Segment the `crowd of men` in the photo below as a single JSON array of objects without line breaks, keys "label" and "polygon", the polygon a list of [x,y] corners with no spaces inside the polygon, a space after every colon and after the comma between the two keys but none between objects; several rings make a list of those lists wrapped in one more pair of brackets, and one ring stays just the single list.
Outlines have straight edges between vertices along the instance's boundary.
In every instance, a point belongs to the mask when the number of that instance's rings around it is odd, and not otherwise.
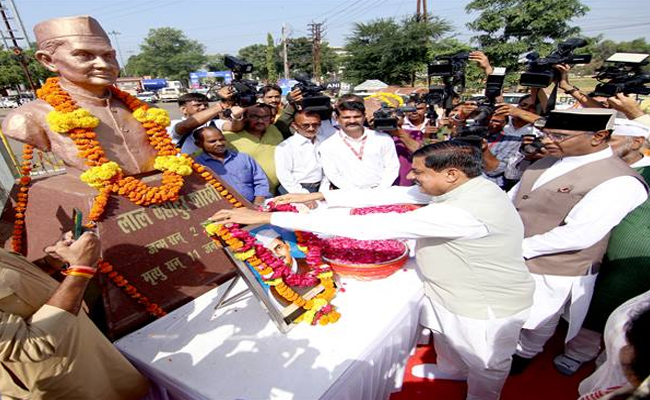
[{"label": "crowd of men", "polygon": [[[404,214],[344,216],[323,211],[306,215],[257,213],[245,210],[221,211],[213,218],[221,222],[270,223],[282,227],[367,239],[408,238],[417,240],[416,258],[429,302],[422,312],[421,324],[433,332],[438,364],[418,366],[413,372],[422,376],[468,380],[468,399],[497,399],[508,375],[520,374],[543,349],[563,317],[569,322],[565,352],[554,359],[556,369],[567,376],[575,373],[583,363],[598,357],[604,333],[608,357],[595,374],[580,385],[580,394],[590,399],[613,395],[615,391],[647,390],[650,362],[647,343],[632,340],[632,325],[619,322],[610,332],[605,325],[607,318],[621,313],[619,306],[626,307],[622,321],[635,320],[634,329],[648,333],[650,308],[650,207],[647,182],[650,177],[650,158],[646,154],[650,120],[633,97],[621,93],[607,99],[583,93],[568,83],[568,65],[558,65],[559,87],[578,101],[573,109],[552,111],[541,119],[547,100],[544,91],[533,89],[515,105],[498,103],[478,144],[462,136],[462,127],[479,112],[476,103],[456,101],[453,107],[434,121],[427,117],[427,101],[416,93],[408,99],[409,110],[390,133],[371,130],[363,98],[348,94],[335,101],[333,119],[322,121],[320,114],[300,109],[299,102],[289,102],[281,113],[276,105],[256,105],[244,111],[244,132],[224,132],[232,149],[251,155],[268,175],[270,195],[281,194],[277,203],[325,200],[329,206],[358,206],[400,203],[426,204],[420,210]],[[289,112],[292,119],[289,132],[278,132],[272,121],[286,120]],[[486,72],[491,68],[484,55],[474,55]],[[241,179],[229,181],[239,191],[245,183]],[[621,346],[627,348],[627,358],[618,355]],[[280,92],[280,88],[265,87],[264,92]],[[209,152],[197,139],[197,146]]]}]

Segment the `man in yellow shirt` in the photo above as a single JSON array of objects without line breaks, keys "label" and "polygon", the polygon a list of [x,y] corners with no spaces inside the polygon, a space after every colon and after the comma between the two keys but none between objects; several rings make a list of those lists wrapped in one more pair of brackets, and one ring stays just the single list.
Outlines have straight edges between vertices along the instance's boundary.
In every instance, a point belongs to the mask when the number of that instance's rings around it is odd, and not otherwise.
[{"label": "man in yellow shirt", "polygon": [[240,152],[250,155],[262,168],[268,177],[269,181],[270,193],[275,193],[279,183],[276,173],[275,164],[275,150],[277,146],[283,139],[282,135],[278,129],[271,124],[273,116],[273,111],[272,107],[266,104],[256,104],[247,108],[244,112],[244,116],[245,130],[238,132],[233,132],[227,131],[223,133],[231,147]]}]

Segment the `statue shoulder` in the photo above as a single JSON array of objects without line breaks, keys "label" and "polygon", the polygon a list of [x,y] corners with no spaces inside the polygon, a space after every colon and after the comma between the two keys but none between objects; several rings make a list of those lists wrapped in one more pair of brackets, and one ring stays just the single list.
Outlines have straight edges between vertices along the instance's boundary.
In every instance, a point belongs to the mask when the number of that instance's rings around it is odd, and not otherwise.
[{"label": "statue shoulder", "polygon": [[53,109],[50,105],[39,99],[23,105],[11,111],[4,119],[2,123],[2,130],[5,135],[14,139],[34,145],[39,148],[48,147],[46,115]]}]

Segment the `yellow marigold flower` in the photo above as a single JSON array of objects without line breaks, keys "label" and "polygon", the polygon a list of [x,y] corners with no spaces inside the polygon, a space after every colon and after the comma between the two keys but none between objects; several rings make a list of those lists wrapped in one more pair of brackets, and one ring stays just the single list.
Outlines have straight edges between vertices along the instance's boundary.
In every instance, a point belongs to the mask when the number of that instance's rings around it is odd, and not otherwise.
[{"label": "yellow marigold flower", "polygon": [[275,279],[266,281],[264,282],[270,286],[276,286],[283,282],[281,278],[277,278],[279,279]]},{"label": "yellow marigold flower", "polygon": [[141,123],[148,122],[153,122],[164,127],[170,126],[170,119],[169,115],[166,110],[158,108],[152,108],[140,107],[133,112],[133,116]]},{"label": "yellow marigold flower", "polygon": [[102,164],[101,166],[93,167],[81,174],[80,179],[87,184],[96,189],[100,189],[104,186],[104,182],[109,180],[117,174],[121,172],[121,170],[118,164],[114,162],[110,162]]},{"label": "yellow marigold flower", "polygon": [[309,324],[311,324],[315,316],[316,311],[314,310],[310,310],[308,311],[307,311],[301,316],[303,321]]},{"label": "yellow marigold flower", "polygon": [[213,236],[217,234],[222,226],[221,224],[210,223],[205,226],[205,231],[211,236]]},{"label": "yellow marigold flower", "polygon": [[60,133],[66,133],[75,128],[94,128],[98,126],[100,121],[86,110],[81,108],[72,112],[64,113],[55,110],[48,113],[46,120],[51,130]]},{"label": "yellow marigold flower", "polygon": [[324,272],[319,274],[318,277],[319,278],[322,280],[323,279],[332,278],[333,276],[333,272],[331,271],[327,271],[329,272]]},{"label": "yellow marigold flower", "polygon": [[238,259],[243,261],[251,257],[255,254],[255,249],[253,248],[254,249],[249,249],[248,251],[236,253],[233,255]]},{"label": "yellow marigold flower", "polygon": [[317,298],[313,300],[313,305],[312,310],[314,310],[316,311],[323,307],[327,305],[328,303],[325,299],[319,298]]},{"label": "yellow marigold flower", "polygon": [[192,160],[184,157],[170,156],[159,156],[155,158],[154,164],[154,168],[159,170],[164,171],[168,170],[182,176],[186,176],[192,174]]}]

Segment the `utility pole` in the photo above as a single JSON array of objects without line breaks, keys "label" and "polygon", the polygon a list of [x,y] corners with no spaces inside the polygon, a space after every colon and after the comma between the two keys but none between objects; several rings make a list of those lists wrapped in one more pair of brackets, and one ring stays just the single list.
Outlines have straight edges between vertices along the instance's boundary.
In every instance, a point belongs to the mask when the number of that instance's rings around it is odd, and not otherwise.
[{"label": "utility pole", "polygon": [[282,25],[282,38],[283,54],[284,76],[285,80],[289,78],[289,68],[287,51],[287,47],[286,28],[284,22]]},{"label": "utility pole", "polygon": [[112,35],[115,41],[118,52],[119,58],[120,58],[120,62],[124,76],[127,76],[126,65],[123,58],[119,44],[117,37],[117,35],[118,35],[122,34],[113,30],[107,33],[110,35]]},{"label": "utility pole", "polygon": [[15,17],[19,25],[22,32],[23,37],[27,44],[29,48],[33,47],[31,41],[30,43],[29,37],[23,23],[18,11],[15,5],[14,0],[9,0],[9,3],[11,7],[12,11],[12,13]]},{"label": "utility pole", "polygon": [[427,4],[427,0],[417,0],[416,17],[417,21],[422,21],[426,22],[428,19]]},{"label": "utility pole", "polygon": [[[0,2],[0,14],[4,22],[7,35],[6,39],[9,39],[13,45],[12,49],[20,65],[32,91],[36,93],[36,86],[28,68],[28,64],[24,57],[22,48],[19,45],[18,40],[26,40],[26,38],[15,37],[14,30],[10,22],[13,18],[9,17],[7,14],[8,9],[5,6],[5,2]],[[2,33],[3,39],[5,39],[5,35],[3,31]]]},{"label": "utility pole", "polygon": [[312,23],[308,25],[311,33],[312,41],[312,74],[314,79],[320,82],[321,76],[321,50],[322,28],[323,23]]}]

